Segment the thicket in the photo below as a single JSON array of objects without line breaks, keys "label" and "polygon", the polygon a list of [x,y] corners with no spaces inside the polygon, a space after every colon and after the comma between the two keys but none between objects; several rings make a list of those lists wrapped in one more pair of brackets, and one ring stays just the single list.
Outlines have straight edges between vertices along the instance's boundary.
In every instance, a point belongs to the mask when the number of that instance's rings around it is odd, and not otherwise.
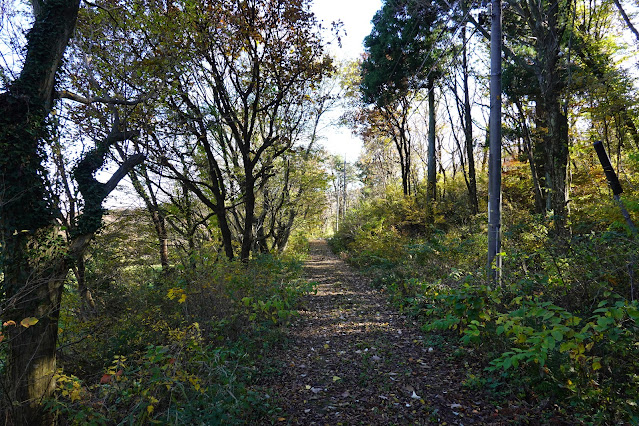
[{"label": "thicket", "polygon": [[[388,191],[383,197],[364,200],[346,216],[331,243],[333,250],[344,253],[350,262],[370,274],[375,284],[404,312],[418,318],[422,328],[434,342],[442,339],[464,347],[463,356],[480,359],[485,368],[482,374],[468,379],[470,385],[494,390],[496,402],[507,395],[531,406],[540,407],[583,421],[598,423],[637,423],[639,419],[639,311],[637,283],[637,238],[628,229],[596,165],[589,160],[574,172],[573,182],[571,235],[563,240],[552,236],[552,218],[533,214],[534,206],[524,163],[513,163],[504,174],[503,270],[501,284],[491,284],[486,277],[486,214],[469,215],[462,181],[449,180],[445,189],[448,195],[437,203],[435,224],[429,225],[424,219],[426,210],[419,197],[404,198],[397,189]],[[635,217],[638,210],[636,184],[630,170],[625,177],[625,202]]]},{"label": "thicket", "polygon": [[[247,262],[229,261],[216,247],[203,245],[189,260],[171,259],[175,266],[167,272],[147,260],[144,253],[149,239],[141,238],[123,244],[130,226],[140,226],[139,220],[127,225],[121,219],[110,224],[97,239],[87,261],[87,279],[96,302],[96,313],[87,316],[82,313],[82,299],[71,275],[64,296],[59,333],[57,386],[54,397],[47,401],[47,406],[57,413],[60,424],[231,424],[251,423],[275,412],[277,405],[256,383],[258,361],[280,342],[280,329],[296,315],[295,306],[300,296],[313,290],[313,284],[300,278],[305,238],[297,235],[287,256],[259,255]],[[22,326],[5,323],[4,328]]]}]

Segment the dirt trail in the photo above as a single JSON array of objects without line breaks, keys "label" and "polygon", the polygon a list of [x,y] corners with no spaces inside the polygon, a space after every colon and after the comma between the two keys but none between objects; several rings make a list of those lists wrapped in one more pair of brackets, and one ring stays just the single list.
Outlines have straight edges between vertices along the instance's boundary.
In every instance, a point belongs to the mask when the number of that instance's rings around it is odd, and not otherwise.
[{"label": "dirt trail", "polygon": [[311,255],[305,266],[305,277],[318,283],[318,294],[307,297],[297,320],[286,329],[288,344],[268,357],[278,365],[282,375],[269,378],[266,384],[283,410],[273,421],[282,424],[321,425],[358,424],[390,425],[395,424],[504,424],[502,411],[498,417],[495,405],[486,402],[482,389],[474,389],[464,360],[454,356],[446,348],[428,341],[416,325],[390,307],[384,294],[371,288],[368,282],[331,252],[324,241],[311,242]]}]

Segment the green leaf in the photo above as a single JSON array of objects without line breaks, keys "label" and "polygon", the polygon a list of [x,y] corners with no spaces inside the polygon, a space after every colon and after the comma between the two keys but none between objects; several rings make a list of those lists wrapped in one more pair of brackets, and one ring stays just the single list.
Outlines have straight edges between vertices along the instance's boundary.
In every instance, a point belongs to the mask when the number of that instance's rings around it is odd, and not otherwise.
[{"label": "green leaf", "polygon": [[512,358],[508,357],[509,358],[505,358],[502,365],[503,365],[504,370],[508,370],[511,367],[512,363]]},{"label": "green leaf", "polygon": [[555,340],[559,342],[559,341],[563,340],[563,333],[562,333],[558,330],[553,330],[552,329],[551,334]]},{"label": "green leaf", "polygon": [[562,353],[573,349],[577,347],[577,345],[573,342],[565,342],[561,344],[559,349]]}]

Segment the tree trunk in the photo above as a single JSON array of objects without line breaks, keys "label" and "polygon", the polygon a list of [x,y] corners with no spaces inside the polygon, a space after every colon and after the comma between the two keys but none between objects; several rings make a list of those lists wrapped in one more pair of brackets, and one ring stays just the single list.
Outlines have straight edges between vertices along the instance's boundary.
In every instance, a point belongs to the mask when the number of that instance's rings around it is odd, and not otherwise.
[{"label": "tree trunk", "polygon": [[468,169],[468,189],[471,211],[473,215],[477,214],[479,210],[478,203],[476,177],[474,155],[474,144],[472,130],[472,120],[470,99],[469,86],[468,82],[469,76],[467,58],[466,33],[465,25],[462,29],[462,34],[464,46],[463,51],[463,75],[464,97],[464,130]]},{"label": "tree trunk", "polygon": [[[8,392],[6,406],[10,412],[4,414],[9,424],[22,425],[53,424],[53,414],[45,411],[42,405],[44,399],[52,395],[55,385],[54,376],[56,369],[55,349],[57,341],[59,312],[62,289],[67,270],[65,261],[58,258],[46,264],[55,265],[41,270],[33,265],[33,260],[27,257],[28,246],[33,242],[33,238],[25,234],[17,234],[5,239],[5,271],[4,282],[10,306],[3,314],[4,319],[16,321],[17,325],[8,327],[9,346],[8,367],[5,376]],[[32,318],[39,320],[35,325],[25,326],[20,323],[24,320],[32,324]]]},{"label": "tree trunk", "polygon": [[567,118],[561,106],[560,93],[562,86],[562,73],[559,67],[561,40],[562,34],[565,29],[559,21],[561,10],[560,2],[554,1],[539,8],[540,4],[535,4],[530,8],[540,15],[531,25],[533,34],[536,38],[536,61],[535,72],[539,84],[543,123],[541,131],[543,147],[543,163],[545,178],[544,184],[547,198],[547,210],[553,211],[553,232],[558,236],[565,235],[568,217],[566,177],[568,158],[568,149],[569,143]]},{"label": "tree trunk", "polygon": [[278,227],[279,230],[276,235],[276,240],[274,245],[277,247],[277,251],[280,255],[285,251],[288,244],[291,232],[294,223],[295,217],[295,213],[293,209],[289,213],[286,223]]},{"label": "tree trunk", "polygon": [[228,223],[227,210],[222,199],[218,201],[214,210],[218,221],[218,225],[220,229],[222,240],[223,247],[226,255],[229,260],[233,260],[235,256],[232,243],[232,233]]},{"label": "tree trunk", "polygon": [[568,214],[567,203],[567,193],[566,178],[568,159],[568,125],[566,116],[563,114],[559,99],[552,99],[550,105],[548,105],[548,135],[545,141],[546,153],[546,170],[550,180],[547,184],[546,188],[550,193],[550,202],[553,213],[554,230],[557,235],[564,235],[567,230],[567,219]]},{"label": "tree trunk", "polygon": [[[245,175],[244,199],[244,207],[245,212],[244,220],[240,260],[245,261],[249,260],[254,237],[253,228],[255,216],[255,205],[256,201],[255,196],[255,183],[252,169],[245,170],[246,177]],[[248,158],[244,161],[250,161]]]},{"label": "tree trunk", "polygon": [[432,222],[433,216],[434,203],[436,199],[436,144],[435,121],[435,108],[434,85],[434,80],[430,76],[427,83],[428,93],[429,119],[428,140],[428,163],[427,186],[427,208],[429,220]]},{"label": "tree trunk", "polygon": [[90,291],[86,283],[86,263],[84,253],[77,258],[73,269],[78,285],[78,290],[80,298],[80,317],[83,319],[87,319],[97,314],[96,307]]},{"label": "tree trunk", "polygon": [[[135,190],[144,201],[147,211],[150,216],[154,226],[158,243],[159,258],[162,269],[165,274],[168,270],[169,266],[168,247],[168,236],[166,226],[166,222],[164,214],[159,205],[157,200],[150,187],[150,180],[147,172],[144,170],[140,173],[146,184],[148,190],[148,194],[145,189],[137,173],[131,173],[130,177]],[[120,147],[116,147],[124,161],[126,157],[124,152]]]},{"label": "tree trunk", "polygon": [[[60,259],[55,251],[44,270],[35,264],[29,253],[38,248],[38,236],[54,237],[51,224],[54,209],[47,193],[43,163],[43,139],[46,135],[45,121],[52,107],[55,76],[74,27],[79,7],[79,0],[52,0],[45,2],[34,2],[35,21],[27,36],[26,58],[19,77],[0,98],[0,216],[4,295],[8,308],[3,314],[4,319],[17,321],[18,325],[9,328],[6,385],[8,401],[3,404],[8,410],[4,417],[10,423],[17,425],[53,424],[53,415],[44,411],[43,400],[51,395],[54,388],[55,354],[58,330],[59,307],[63,281],[68,270],[65,258]],[[19,324],[26,318],[36,318],[39,322],[27,328]]]},{"label": "tree trunk", "polygon": [[514,103],[519,113],[521,126],[523,131],[524,145],[524,150],[528,158],[532,179],[535,204],[535,212],[539,214],[543,214],[545,209],[544,208],[543,196],[535,160],[533,153],[533,145],[529,127],[526,122],[526,118],[524,114],[523,108],[519,99],[514,99]]}]

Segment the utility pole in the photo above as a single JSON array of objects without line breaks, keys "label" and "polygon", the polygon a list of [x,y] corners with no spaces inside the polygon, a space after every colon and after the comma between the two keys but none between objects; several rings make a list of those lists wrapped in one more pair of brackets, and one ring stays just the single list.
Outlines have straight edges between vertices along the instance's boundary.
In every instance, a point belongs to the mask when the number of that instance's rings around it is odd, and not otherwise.
[{"label": "utility pole", "polygon": [[346,153],[345,155],[343,165],[343,215],[344,218],[346,210],[347,204],[346,206],[347,200],[347,196],[346,169]]},{"label": "utility pole", "polygon": [[502,25],[501,0],[491,0],[491,67],[490,90],[490,117],[489,128],[490,132],[489,145],[489,189],[488,212],[488,279],[495,284],[499,284],[501,279],[501,272],[502,260],[500,255],[501,243],[501,133],[501,86],[502,68],[501,64],[502,46]]},{"label": "utility pole", "polygon": [[339,222],[340,200],[340,192],[339,175],[333,175],[334,178],[337,179],[336,183],[334,186],[336,193],[337,200],[336,201],[336,217],[335,232],[336,234],[339,230]]}]

